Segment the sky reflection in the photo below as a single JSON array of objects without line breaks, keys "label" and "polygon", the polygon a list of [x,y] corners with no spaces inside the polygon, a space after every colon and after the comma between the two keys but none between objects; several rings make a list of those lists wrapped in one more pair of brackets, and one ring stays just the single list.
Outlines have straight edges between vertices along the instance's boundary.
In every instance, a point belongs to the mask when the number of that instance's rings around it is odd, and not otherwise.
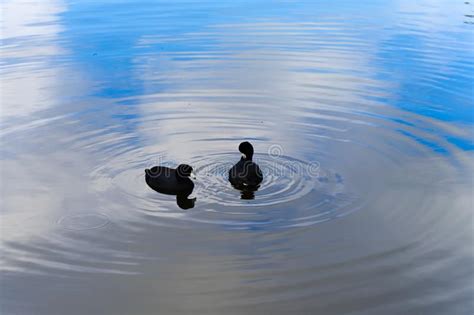
[{"label": "sky reflection", "polygon": [[[472,225],[472,168],[473,96],[472,25],[465,22],[473,5],[445,0],[431,1],[295,1],[33,1],[11,0],[3,2],[1,74],[1,236],[2,308],[11,313],[60,314],[109,313],[177,313],[195,308],[214,314],[270,313],[379,314],[383,302],[385,312],[395,314],[414,313],[445,314],[447,309],[467,313],[471,299]],[[195,208],[184,211],[177,206],[175,197],[158,194],[145,185],[143,169],[159,164],[175,167],[180,163],[190,163],[197,171]],[[227,166],[239,160],[238,144],[244,139],[251,141],[266,178],[252,200],[242,200],[226,179]],[[273,173],[287,162],[318,166],[316,174]]]}]

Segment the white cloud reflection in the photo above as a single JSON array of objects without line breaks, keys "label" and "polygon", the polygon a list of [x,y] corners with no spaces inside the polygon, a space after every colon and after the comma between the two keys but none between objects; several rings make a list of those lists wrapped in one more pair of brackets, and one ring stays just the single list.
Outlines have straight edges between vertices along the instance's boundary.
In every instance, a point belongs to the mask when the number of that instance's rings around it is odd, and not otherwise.
[{"label": "white cloud reflection", "polygon": [[[225,140],[208,142],[215,150],[235,151],[240,139],[255,139],[257,150],[263,153],[267,148],[259,145],[259,139],[271,143],[284,144],[286,152],[297,152],[300,145],[310,145],[315,133],[305,139],[302,135],[307,119],[332,121],[332,125],[321,123],[317,128],[322,136],[332,137],[336,140],[344,140],[347,128],[339,122],[351,107],[361,109],[374,105],[359,92],[369,86],[375,95],[380,95],[384,84],[371,78],[371,63],[374,51],[372,43],[360,38],[359,50],[346,45],[355,40],[341,35],[349,32],[341,23],[298,23],[264,22],[248,24],[210,26],[205,32],[184,34],[180,39],[148,36],[139,40],[139,46],[176,44],[177,41],[194,42],[197,37],[209,43],[203,51],[193,50],[165,53],[161,51],[139,57],[135,74],[144,85],[141,109],[144,117],[142,132],[148,137],[151,143],[159,141],[174,159],[189,158],[200,153],[200,148],[186,144],[198,140]],[[320,113],[326,109],[332,113],[325,117]],[[156,92],[163,83],[165,87],[164,91]],[[340,118],[333,113],[341,112]]]},{"label": "white cloud reflection", "polygon": [[58,35],[63,29],[58,20],[58,14],[65,10],[65,6],[62,0],[42,1],[9,0],[2,3],[2,23],[1,36],[4,43],[2,49],[2,65],[0,118],[4,120],[17,116],[26,116],[36,111],[57,105],[60,92],[64,92],[54,88],[61,85],[61,79],[64,75],[64,70],[53,66],[48,63],[48,58],[65,53],[58,43]]}]

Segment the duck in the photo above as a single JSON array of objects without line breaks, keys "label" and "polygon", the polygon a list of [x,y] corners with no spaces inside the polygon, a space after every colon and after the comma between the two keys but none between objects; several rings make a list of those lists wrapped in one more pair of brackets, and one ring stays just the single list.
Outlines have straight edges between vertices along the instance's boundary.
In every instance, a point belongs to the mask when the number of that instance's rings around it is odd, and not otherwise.
[{"label": "duck", "polygon": [[175,169],[162,166],[156,166],[145,170],[145,180],[149,187],[160,193],[171,195],[189,195],[194,188],[194,184],[192,180],[196,178],[193,172],[193,168],[186,164],[181,164]]},{"label": "duck", "polygon": [[247,141],[240,143],[238,150],[243,154],[241,158],[229,171],[229,181],[235,188],[239,189],[252,190],[256,190],[259,186],[263,179],[263,175],[261,171],[259,166],[254,162],[252,160],[254,152],[254,149],[251,143]]}]

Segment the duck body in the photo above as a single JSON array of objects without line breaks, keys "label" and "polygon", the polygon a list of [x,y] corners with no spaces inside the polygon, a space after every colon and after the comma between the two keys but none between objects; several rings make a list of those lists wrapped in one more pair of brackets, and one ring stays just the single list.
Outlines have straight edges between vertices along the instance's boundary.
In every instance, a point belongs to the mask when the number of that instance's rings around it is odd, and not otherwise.
[{"label": "duck body", "polygon": [[170,195],[182,195],[187,193],[190,194],[194,188],[194,184],[189,177],[192,173],[192,167],[183,164],[174,169],[162,166],[156,166],[145,170],[145,180],[148,186],[157,192]]},{"label": "duck body", "polygon": [[252,161],[253,153],[253,149],[252,145],[248,142],[244,142],[239,145],[239,150],[242,154],[241,158],[229,171],[229,182],[235,187],[239,189],[243,189],[247,188],[249,189],[257,187],[261,183],[263,179],[263,175],[259,167],[256,163]]},{"label": "duck body", "polygon": [[238,187],[253,187],[257,186],[262,182],[263,178],[262,172],[257,164],[252,161],[247,160],[242,157],[239,162],[234,165],[229,171],[229,180],[232,185]]}]

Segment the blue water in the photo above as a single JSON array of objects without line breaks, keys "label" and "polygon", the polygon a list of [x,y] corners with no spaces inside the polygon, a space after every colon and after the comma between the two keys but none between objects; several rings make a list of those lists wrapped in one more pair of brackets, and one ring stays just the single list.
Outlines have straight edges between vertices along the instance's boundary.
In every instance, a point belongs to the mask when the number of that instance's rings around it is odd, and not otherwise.
[{"label": "blue water", "polygon": [[[5,314],[470,314],[474,313],[472,195],[474,111],[473,56],[474,3],[454,0],[334,1],[129,1],[7,0],[2,2],[1,96],[0,128],[1,206],[0,311]],[[175,168],[180,162],[192,165],[196,172],[193,209],[181,210],[174,197],[156,193],[145,184],[144,169],[159,164]],[[252,142],[265,178],[253,199],[245,199],[226,181],[227,170],[239,159],[238,144],[245,140]]]}]

